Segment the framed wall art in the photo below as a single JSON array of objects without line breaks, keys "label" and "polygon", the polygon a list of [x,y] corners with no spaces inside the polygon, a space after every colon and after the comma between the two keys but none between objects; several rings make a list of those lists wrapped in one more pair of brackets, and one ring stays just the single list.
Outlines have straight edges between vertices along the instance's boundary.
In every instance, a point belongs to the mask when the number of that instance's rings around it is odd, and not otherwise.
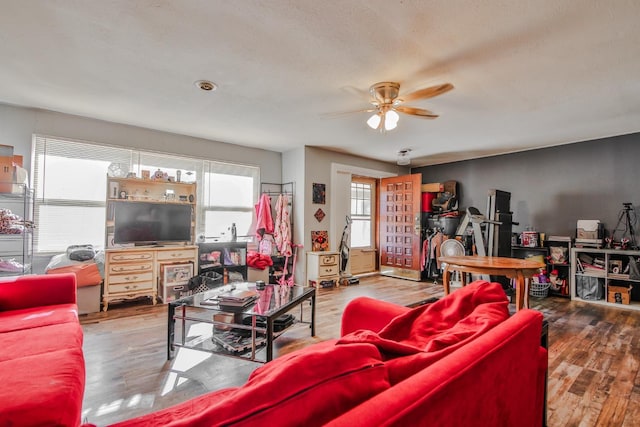
[{"label": "framed wall art", "polygon": [[315,204],[325,204],[325,198],[326,186],[325,184],[317,183],[313,183],[313,189],[312,196],[314,205]]},{"label": "framed wall art", "polygon": [[316,221],[321,222],[324,218],[326,214],[324,212],[321,208],[317,208],[319,209],[315,212],[314,217],[318,220]]},{"label": "framed wall art", "polygon": [[312,247],[312,251],[329,251],[328,238],[328,231],[324,230],[325,231],[311,231]]}]

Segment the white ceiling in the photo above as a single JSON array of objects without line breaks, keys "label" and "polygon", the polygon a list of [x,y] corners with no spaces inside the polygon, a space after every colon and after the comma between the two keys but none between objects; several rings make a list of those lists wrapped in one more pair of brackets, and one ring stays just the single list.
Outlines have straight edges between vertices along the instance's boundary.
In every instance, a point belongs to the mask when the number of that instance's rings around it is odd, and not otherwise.
[{"label": "white ceiling", "polygon": [[[395,163],[397,150],[410,148],[413,167],[556,145],[640,131],[640,0],[454,0],[432,1],[390,0],[279,0],[265,1],[181,0],[50,0],[46,1],[0,0],[0,103],[39,108],[282,152],[307,144]],[[449,81],[456,89],[438,97],[407,104],[429,109],[441,117],[428,120],[402,115],[397,129],[382,135],[366,127],[366,112],[330,118],[322,114],[368,108],[368,86],[379,81],[398,81],[403,93]],[[217,92],[202,92],[193,83],[204,78],[219,84]]]}]

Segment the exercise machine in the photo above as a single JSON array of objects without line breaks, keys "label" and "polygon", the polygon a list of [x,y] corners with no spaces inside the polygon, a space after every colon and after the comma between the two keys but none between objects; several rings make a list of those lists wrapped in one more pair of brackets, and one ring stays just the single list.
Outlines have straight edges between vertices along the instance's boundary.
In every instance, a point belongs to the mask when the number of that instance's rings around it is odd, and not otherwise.
[{"label": "exercise machine", "polygon": [[465,214],[456,231],[456,236],[465,236],[467,227],[471,224],[473,232],[473,236],[476,254],[480,256],[487,256],[487,247],[482,229],[482,224],[491,224],[500,225],[502,222],[487,219],[484,215],[482,215],[478,209],[474,207],[468,207]]}]

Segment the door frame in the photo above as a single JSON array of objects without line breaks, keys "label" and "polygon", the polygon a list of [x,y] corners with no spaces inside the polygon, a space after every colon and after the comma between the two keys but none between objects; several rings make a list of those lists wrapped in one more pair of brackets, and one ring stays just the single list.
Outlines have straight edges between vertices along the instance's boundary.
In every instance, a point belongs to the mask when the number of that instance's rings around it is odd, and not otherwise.
[{"label": "door frame", "polygon": [[[338,163],[331,163],[331,183],[329,195],[330,206],[329,209],[329,239],[331,250],[337,251],[344,226],[345,220],[345,216],[350,214],[350,186],[352,175],[364,176],[376,179],[398,176],[400,174]],[[378,236],[376,231],[376,247],[379,248]],[[377,197],[379,200],[379,181],[377,187]],[[342,184],[348,181],[347,187]],[[378,214],[375,221],[378,222]]]}]

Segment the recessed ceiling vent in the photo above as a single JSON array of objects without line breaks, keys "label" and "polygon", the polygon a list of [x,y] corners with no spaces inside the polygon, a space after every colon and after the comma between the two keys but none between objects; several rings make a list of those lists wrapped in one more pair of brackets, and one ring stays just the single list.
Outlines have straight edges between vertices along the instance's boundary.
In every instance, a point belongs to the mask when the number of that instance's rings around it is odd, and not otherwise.
[{"label": "recessed ceiling vent", "polygon": [[217,85],[214,83],[210,81],[206,80],[199,80],[194,83],[196,87],[197,87],[204,91],[214,91],[217,89]]}]

